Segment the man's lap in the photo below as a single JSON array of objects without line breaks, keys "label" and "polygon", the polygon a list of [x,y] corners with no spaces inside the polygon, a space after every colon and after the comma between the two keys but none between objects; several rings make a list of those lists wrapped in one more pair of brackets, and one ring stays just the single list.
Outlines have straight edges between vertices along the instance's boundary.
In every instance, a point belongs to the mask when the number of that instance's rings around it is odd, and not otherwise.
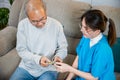
[{"label": "man's lap", "polygon": [[44,73],[38,77],[35,77],[30,74],[25,70],[22,68],[20,68],[18,67],[13,74],[10,79],[11,80],[57,80],[57,78],[58,72],[54,71],[48,71]]}]

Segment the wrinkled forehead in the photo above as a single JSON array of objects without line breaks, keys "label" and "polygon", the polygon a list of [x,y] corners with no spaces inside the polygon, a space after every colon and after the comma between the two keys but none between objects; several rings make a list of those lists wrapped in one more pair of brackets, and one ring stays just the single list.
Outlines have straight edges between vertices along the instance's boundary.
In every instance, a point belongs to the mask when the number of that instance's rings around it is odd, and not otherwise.
[{"label": "wrinkled forehead", "polygon": [[29,19],[34,20],[38,20],[44,17],[45,19],[47,17],[46,12],[43,10],[36,10],[34,11],[29,11],[28,14]]},{"label": "wrinkled forehead", "polygon": [[44,7],[44,2],[43,4],[42,0],[29,0],[27,4],[26,5],[26,13],[29,19],[32,20],[40,20],[42,18],[46,18],[47,16],[46,15],[46,11]]},{"label": "wrinkled forehead", "polygon": [[26,4],[26,12],[27,14],[31,12],[35,12],[33,13],[40,12],[41,14],[46,12],[45,11],[45,10],[43,2],[40,0],[29,0]]}]

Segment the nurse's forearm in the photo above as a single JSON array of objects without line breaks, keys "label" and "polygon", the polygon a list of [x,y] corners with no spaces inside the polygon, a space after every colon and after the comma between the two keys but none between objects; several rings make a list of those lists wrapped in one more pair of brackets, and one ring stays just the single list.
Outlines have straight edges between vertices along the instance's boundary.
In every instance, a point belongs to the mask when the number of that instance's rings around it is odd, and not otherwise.
[{"label": "nurse's forearm", "polygon": [[78,76],[79,76],[87,80],[98,80],[98,78],[93,77],[91,74],[86,72],[80,71],[72,67],[71,66],[70,72],[71,72],[77,75]]}]

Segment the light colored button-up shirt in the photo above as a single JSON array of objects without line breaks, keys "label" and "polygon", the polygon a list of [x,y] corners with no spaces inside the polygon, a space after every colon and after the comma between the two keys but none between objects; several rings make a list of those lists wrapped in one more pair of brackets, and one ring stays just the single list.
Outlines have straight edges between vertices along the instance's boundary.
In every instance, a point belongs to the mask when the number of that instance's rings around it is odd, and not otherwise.
[{"label": "light colored button-up shirt", "polygon": [[39,61],[43,55],[44,56],[48,57],[51,61],[54,56],[58,56],[62,59],[64,59],[67,55],[67,42],[63,31],[63,27],[62,27],[61,23],[54,19],[49,17],[47,17],[47,21],[43,28],[38,28],[31,24],[28,18],[26,18],[20,22],[18,26],[17,39],[17,44],[16,48],[19,56],[21,57],[21,61],[19,65],[19,67],[23,68],[29,72],[32,75],[36,77],[40,76],[40,75],[46,71],[54,71],[55,69],[56,68],[52,65],[47,66],[49,67],[42,67],[39,63]]}]

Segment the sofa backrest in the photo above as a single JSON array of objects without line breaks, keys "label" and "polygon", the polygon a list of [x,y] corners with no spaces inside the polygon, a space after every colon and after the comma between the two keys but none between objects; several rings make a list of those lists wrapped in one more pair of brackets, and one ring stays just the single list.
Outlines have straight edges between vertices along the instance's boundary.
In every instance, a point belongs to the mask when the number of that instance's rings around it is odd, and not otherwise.
[{"label": "sofa backrest", "polygon": [[8,25],[11,26],[17,27],[19,19],[19,17],[21,10],[22,5],[25,0],[14,0],[14,1],[10,9],[9,20],[8,21]]},{"label": "sofa backrest", "polygon": [[52,17],[58,20],[63,24],[65,33],[66,35],[72,37],[76,38],[80,38],[81,36],[79,25],[80,21],[80,19],[79,19],[81,16],[85,11],[90,9],[91,8],[90,4],[85,3],[77,1],[69,0],[43,0],[46,4],[47,8],[47,12],[48,16]]}]

